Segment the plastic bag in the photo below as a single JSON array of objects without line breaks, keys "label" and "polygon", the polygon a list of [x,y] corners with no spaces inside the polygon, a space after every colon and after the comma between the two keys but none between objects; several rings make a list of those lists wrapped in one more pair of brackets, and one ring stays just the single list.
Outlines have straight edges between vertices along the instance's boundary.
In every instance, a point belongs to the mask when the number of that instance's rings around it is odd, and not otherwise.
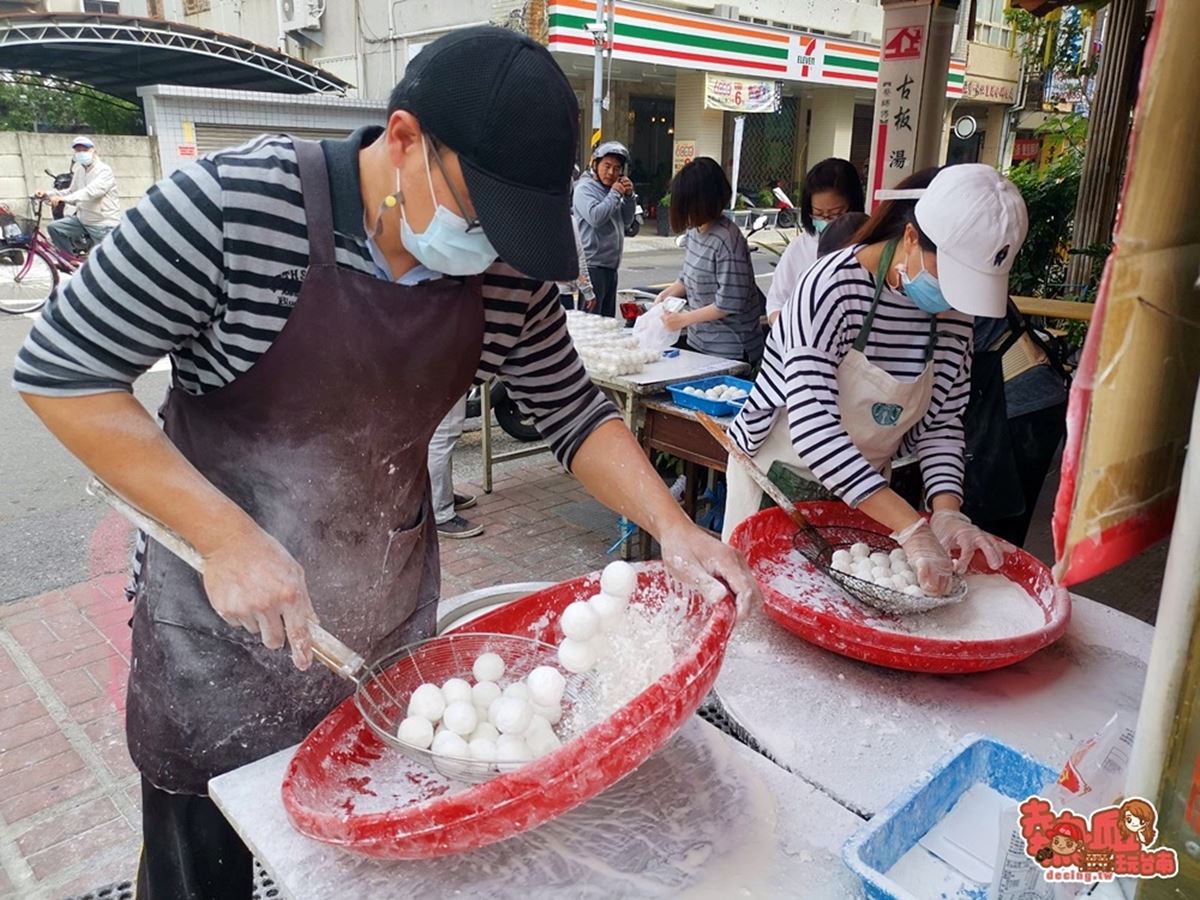
[{"label": "plastic bag", "polygon": [[[1109,719],[1098,733],[1078,747],[1067,760],[1057,782],[1046,786],[1040,794],[1058,811],[1068,808],[1074,813],[1086,818],[1103,807],[1118,804],[1123,796],[1125,777],[1134,736],[1134,720],[1127,712],[1119,711]],[[1018,822],[1018,804],[1013,804],[1001,824],[1002,843],[998,850],[994,877],[988,896],[990,900],[1067,900],[1087,891],[1094,885],[1084,883],[1047,883],[1042,876],[1042,868],[1025,853],[1025,845]]]},{"label": "plastic bag", "polygon": [[636,319],[632,331],[633,335],[638,341],[641,347],[646,350],[661,353],[671,348],[679,339],[681,332],[677,330],[671,331],[666,328],[662,320],[667,311],[665,302],[652,307]]}]

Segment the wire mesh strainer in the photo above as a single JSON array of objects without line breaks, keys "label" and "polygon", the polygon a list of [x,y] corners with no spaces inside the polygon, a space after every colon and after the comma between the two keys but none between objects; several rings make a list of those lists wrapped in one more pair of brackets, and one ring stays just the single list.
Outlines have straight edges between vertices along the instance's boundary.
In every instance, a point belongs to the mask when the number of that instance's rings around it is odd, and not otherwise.
[{"label": "wire mesh strainer", "polygon": [[[477,657],[486,652],[497,653],[506,663],[505,674],[499,683],[501,687],[520,681],[536,667],[545,665],[558,669],[555,646],[532,639],[503,634],[479,633],[454,633],[415,643],[400,649],[365,667],[356,678],[355,703],[368,725],[384,742],[444,776],[468,783],[479,783],[523,767],[524,762],[489,762],[440,754],[398,740],[397,734],[400,722],[406,717],[409,697],[422,683],[440,684],[451,678],[472,679],[472,666]],[[600,704],[599,686],[592,676],[563,673],[566,678],[562,719],[555,732],[564,743],[597,721]]]},{"label": "wire mesh strainer", "polygon": [[950,590],[945,596],[910,595],[898,590],[884,587],[832,568],[832,555],[839,550],[848,550],[856,543],[865,543],[872,552],[889,553],[900,546],[887,535],[854,527],[825,525],[797,531],[793,539],[793,546],[815,566],[854,597],[871,606],[888,613],[901,614],[919,613],[960,602],[967,596],[967,584],[961,576],[953,576]]}]

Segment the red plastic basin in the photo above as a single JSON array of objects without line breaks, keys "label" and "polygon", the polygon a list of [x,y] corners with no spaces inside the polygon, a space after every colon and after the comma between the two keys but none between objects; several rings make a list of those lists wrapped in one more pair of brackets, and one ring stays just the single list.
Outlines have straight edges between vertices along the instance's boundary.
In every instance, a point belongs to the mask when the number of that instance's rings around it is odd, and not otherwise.
[{"label": "red plastic basin", "polygon": [[[1070,594],[1054,582],[1049,568],[1021,549],[1005,544],[1007,557],[1000,572],[1034,598],[1043,609],[1044,624],[1025,633],[999,639],[977,640],[952,640],[883,630],[870,622],[889,617],[876,610],[868,610],[846,597],[834,583],[822,577],[807,578],[804,591],[785,593],[771,586],[782,566],[816,574],[817,570],[806,562],[798,562],[793,543],[796,527],[778,507],[754,514],[734,530],[730,543],[745,553],[765,594],[765,613],[785,629],[818,646],[847,657],[891,668],[929,673],[958,674],[997,669],[1023,660],[1057,640],[1066,630],[1070,616]],[[839,525],[878,531],[882,528],[866,515],[836,501],[799,504],[802,512],[816,527]]]},{"label": "red plastic basin", "polygon": [[[282,787],[284,806],[293,825],[303,834],[366,856],[394,859],[429,858],[476,849],[533,828],[589,800],[635,769],[677,732],[698,707],[716,679],[736,614],[731,597],[710,608],[693,598],[685,650],[676,653],[675,667],[609,718],[552,753],[512,773],[475,786],[447,780],[383,744],[363,721],[352,699],[341,704],[305,739],[291,762]],[[598,592],[598,575],[592,574],[531,595],[462,626],[458,631],[503,632],[558,643],[557,618],[568,604]],[[632,603],[652,603],[667,590],[662,564],[639,566],[639,586]]]}]

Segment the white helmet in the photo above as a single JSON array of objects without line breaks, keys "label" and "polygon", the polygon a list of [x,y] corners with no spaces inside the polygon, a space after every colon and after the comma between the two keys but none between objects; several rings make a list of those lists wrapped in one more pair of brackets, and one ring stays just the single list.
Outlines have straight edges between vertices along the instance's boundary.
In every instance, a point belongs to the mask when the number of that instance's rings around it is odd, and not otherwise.
[{"label": "white helmet", "polygon": [[625,145],[617,141],[607,141],[599,144],[593,152],[592,157],[593,163],[601,159],[606,156],[615,156],[621,159],[623,167],[629,164],[630,155],[628,150]]}]

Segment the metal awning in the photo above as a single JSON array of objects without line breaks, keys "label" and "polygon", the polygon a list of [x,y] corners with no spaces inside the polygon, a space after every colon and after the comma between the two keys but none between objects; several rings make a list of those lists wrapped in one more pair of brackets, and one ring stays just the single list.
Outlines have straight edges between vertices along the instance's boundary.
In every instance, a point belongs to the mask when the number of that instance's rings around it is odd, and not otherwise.
[{"label": "metal awning", "polygon": [[23,14],[0,17],[0,69],[34,73],[73,81],[136,102],[138,87],[165,84],[285,93],[344,92],[349,83],[317,67],[239,37],[157,19],[110,15],[76,14]]}]

